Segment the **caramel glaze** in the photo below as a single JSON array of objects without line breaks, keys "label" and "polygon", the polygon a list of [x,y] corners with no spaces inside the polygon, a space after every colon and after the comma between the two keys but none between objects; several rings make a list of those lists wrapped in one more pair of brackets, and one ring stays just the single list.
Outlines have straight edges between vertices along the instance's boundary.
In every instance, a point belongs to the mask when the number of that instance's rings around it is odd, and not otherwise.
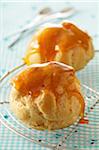
[{"label": "caramel glaze", "polygon": [[13,78],[11,83],[23,96],[27,95],[31,95],[33,97],[37,97],[43,89],[46,93],[46,91],[52,91],[56,97],[56,101],[58,97],[62,95],[58,93],[57,90],[56,90],[59,85],[62,85],[65,93],[66,90],[70,98],[71,96],[75,96],[78,97],[79,102],[80,101],[82,109],[81,110],[81,114],[85,113],[84,112],[84,100],[82,96],[79,91],[75,88],[76,89],[71,88],[71,85],[75,79],[76,78],[74,74],[75,73],[73,68],[58,62],[53,62],[55,61],[47,63],[37,65],[39,66],[34,67],[33,65],[29,67]]},{"label": "caramel glaze", "polygon": [[37,39],[39,47],[38,49],[40,53],[41,57],[41,61],[44,62],[50,61],[54,60],[55,56],[58,51],[55,48],[56,44],[62,52],[64,52],[70,49],[75,47],[75,46],[79,45],[83,47],[87,50],[88,48],[88,41],[90,37],[89,37],[87,33],[84,32],[79,29],[74,25],[71,23],[64,23],[63,22],[62,27],[50,27],[46,28],[38,35]]}]

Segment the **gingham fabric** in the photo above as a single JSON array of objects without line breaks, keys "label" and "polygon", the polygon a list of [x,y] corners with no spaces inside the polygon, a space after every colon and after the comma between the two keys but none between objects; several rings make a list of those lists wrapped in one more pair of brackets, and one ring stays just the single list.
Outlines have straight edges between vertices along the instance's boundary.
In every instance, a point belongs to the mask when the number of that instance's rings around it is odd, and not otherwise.
[{"label": "gingham fabric", "polygon": [[[57,2],[59,1],[50,1],[46,0],[46,2],[41,0],[39,1],[35,1],[27,2],[29,1],[21,2],[17,2],[5,1],[7,2],[1,1],[0,4],[0,37],[0,76],[1,76],[10,69],[22,63],[22,58],[24,55],[24,51],[25,53],[26,46],[33,33],[31,33],[22,38],[22,40],[16,45],[11,49],[8,49],[7,45],[11,42],[13,38],[12,39],[8,38],[5,38],[6,35],[10,33],[19,29],[33,20],[37,13],[42,7],[47,6],[48,6],[55,10],[58,10],[68,6],[74,7],[78,10],[77,11],[72,17],[68,18],[68,20],[71,20],[81,27],[87,30],[93,38],[94,45],[96,50],[99,50],[99,44],[98,46],[99,40],[99,15],[98,17],[99,11],[99,3],[92,1],[88,2],[88,1],[83,2],[79,0],[79,2],[75,2],[70,0],[69,2],[65,1]],[[0,123],[0,150],[47,150],[47,148],[44,148],[36,144],[30,142],[22,138],[9,130]],[[77,74],[82,83],[84,83],[97,91],[99,91],[99,52],[96,52],[94,59],[93,59],[85,69],[85,70],[81,71]],[[61,21],[58,18],[58,22]],[[83,79],[81,75],[81,74],[83,74]],[[96,148],[99,149],[99,147]]]}]

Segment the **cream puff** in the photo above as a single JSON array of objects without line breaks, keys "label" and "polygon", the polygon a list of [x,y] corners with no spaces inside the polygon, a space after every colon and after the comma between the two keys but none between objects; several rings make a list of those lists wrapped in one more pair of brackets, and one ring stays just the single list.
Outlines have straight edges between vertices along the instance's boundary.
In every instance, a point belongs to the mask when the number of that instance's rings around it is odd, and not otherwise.
[{"label": "cream puff", "polygon": [[29,65],[35,63],[42,63],[52,61],[56,61],[64,63],[73,67],[76,71],[81,69],[85,67],[88,62],[93,58],[94,54],[94,48],[93,46],[91,37],[85,32],[83,31],[73,24],[71,23],[65,22],[58,26],[52,25],[48,27],[45,27],[41,29],[33,36],[32,40],[29,44],[24,58],[25,63]]},{"label": "cream puff", "polygon": [[52,61],[47,63],[41,64],[34,64],[25,68],[25,69],[15,76],[11,81],[12,87],[10,95],[10,104],[12,112],[22,121],[27,125],[32,128],[43,130],[45,129],[52,130],[63,128],[64,128],[72,124],[76,121],[79,116],[83,117],[84,113],[84,109],[85,105],[83,96],[81,92],[80,85],[80,84],[76,76],[75,77],[75,72],[73,68],[69,66],[59,62]]}]

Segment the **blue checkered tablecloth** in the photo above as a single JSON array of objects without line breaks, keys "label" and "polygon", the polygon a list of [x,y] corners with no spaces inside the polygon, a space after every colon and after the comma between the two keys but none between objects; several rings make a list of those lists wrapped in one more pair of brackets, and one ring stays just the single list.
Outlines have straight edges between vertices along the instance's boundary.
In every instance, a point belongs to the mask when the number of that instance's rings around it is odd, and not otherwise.
[{"label": "blue checkered tablecloth", "polygon": [[[11,42],[12,39],[6,38],[5,39],[6,35],[18,29],[20,29],[33,20],[37,13],[40,9],[46,6],[50,7],[54,10],[58,10],[63,8],[66,7],[74,7],[77,9],[77,13],[76,13],[71,17],[67,20],[71,20],[81,27],[87,30],[93,38],[94,45],[96,50],[99,50],[99,14],[99,5],[98,1],[83,1],[79,0],[79,2],[69,1],[65,0],[60,2],[58,0],[56,1],[46,0],[46,2],[41,0],[37,1],[20,1],[14,2],[2,0],[0,2],[0,76],[1,76],[10,69],[19,64],[22,63],[22,58],[24,55],[25,50],[28,42],[32,35],[32,33],[22,38],[22,40],[16,45],[12,48],[8,49],[7,45]],[[36,144],[30,142],[20,137],[14,133],[9,130],[0,123],[0,150],[47,150],[47,148],[44,148]],[[99,54],[97,51],[94,58],[89,65],[92,66],[88,68],[86,67],[85,71],[82,72],[84,77],[84,79],[80,78],[82,82],[91,87],[97,91],[99,91]],[[81,72],[79,72],[78,75],[80,77]],[[87,75],[86,73],[87,70]]]}]

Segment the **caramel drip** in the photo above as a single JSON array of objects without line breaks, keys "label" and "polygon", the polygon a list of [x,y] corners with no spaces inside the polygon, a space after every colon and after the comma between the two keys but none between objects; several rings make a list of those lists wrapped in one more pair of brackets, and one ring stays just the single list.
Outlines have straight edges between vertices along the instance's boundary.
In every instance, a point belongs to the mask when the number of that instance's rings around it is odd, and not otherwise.
[{"label": "caramel drip", "polygon": [[78,45],[80,45],[86,49],[87,51],[88,47],[88,44],[89,36],[84,32],[79,29],[74,25],[70,23],[64,23],[63,22],[62,27],[50,27],[46,28],[39,34],[38,39],[39,48],[38,48],[40,52],[42,60],[42,62],[45,62],[54,60],[55,57],[57,52],[56,47],[57,45],[59,48],[59,50],[64,52],[71,48],[73,48]]},{"label": "caramel drip", "polygon": [[85,106],[84,100],[81,94],[77,91],[72,91],[70,92],[71,98],[73,96],[77,97],[79,101],[81,104],[81,110],[80,115],[82,118],[84,114],[84,110]]},{"label": "caramel drip", "polygon": [[55,49],[55,45],[57,45],[59,36],[61,32],[61,28],[47,28],[44,30],[43,31],[38,37],[39,50],[41,55],[42,62],[45,62],[54,60],[54,58],[57,52]]}]

